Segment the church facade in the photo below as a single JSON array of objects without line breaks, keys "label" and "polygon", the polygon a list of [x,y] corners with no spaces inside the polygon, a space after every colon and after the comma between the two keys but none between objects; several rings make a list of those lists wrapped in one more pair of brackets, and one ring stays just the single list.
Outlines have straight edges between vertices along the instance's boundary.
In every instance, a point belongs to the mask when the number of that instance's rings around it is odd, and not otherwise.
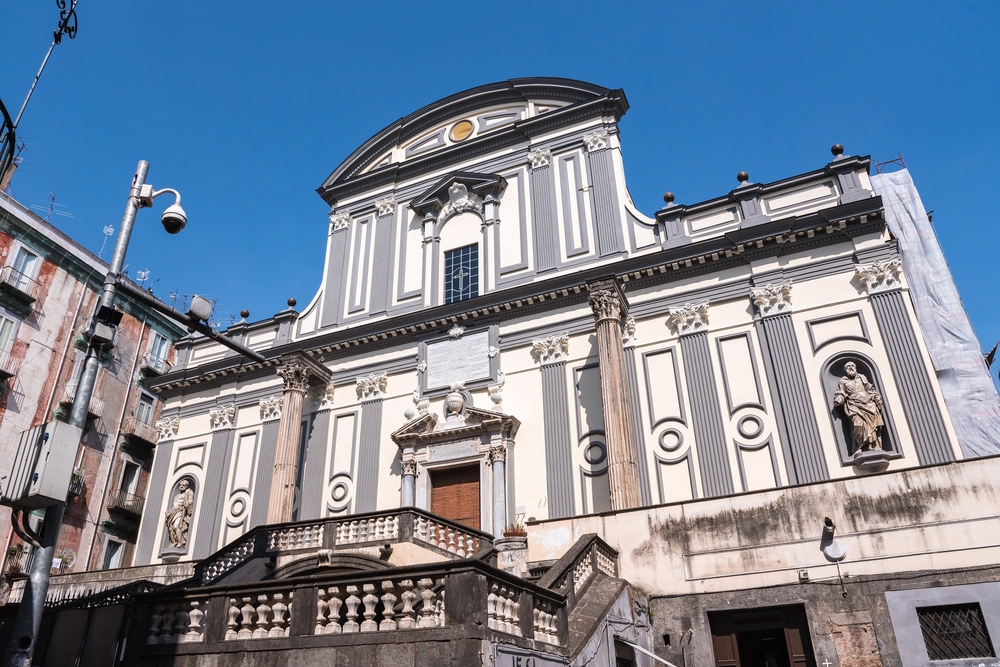
[{"label": "church facade", "polygon": [[[545,664],[654,664],[651,653],[679,664],[698,664],[913,665],[932,659],[905,653],[891,637],[918,627],[919,596],[888,602],[886,575],[907,569],[930,587],[957,581],[967,594],[923,606],[972,604],[997,641],[1000,612],[988,602],[994,544],[987,509],[972,510],[978,493],[993,493],[998,443],[967,440],[952,414],[969,408],[943,384],[904,271],[909,260],[889,226],[891,212],[869,178],[870,160],[833,148],[833,159],[806,173],[764,184],[741,172],[733,189],[703,203],[679,204],[669,192],[660,211],[640,213],[628,193],[618,125],[629,107],[623,91],[562,79],[520,79],[475,88],[438,101],[384,128],[348,157],[317,189],[331,210],[315,231],[327,247],[323,281],[311,301],[260,321],[242,321],[225,332],[267,358],[255,363],[202,336],[181,339],[173,369],[150,383],[163,406],[133,570],[192,573],[199,585],[244,585],[303,572],[281,549],[303,549],[303,562],[333,565],[337,545],[366,545],[356,553],[403,569],[458,556],[462,564],[491,549],[495,566],[524,578],[522,625],[490,597],[488,627],[520,638],[511,644]],[[218,641],[332,632],[333,606],[363,604],[328,587],[295,596],[319,610],[318,622],[280,625],[290,593],[271,594],[256,613],[252,597],[185,606],[186,621],[215,614]],[[394,604],[414,587],[386,580],[381,604],[370,590],[372,617],[392,623]],[[473,619],[443,591],[433,619]],[[588,604],[599,610],[594,623],[573,622]],[[254,613],[273,624],[259,636],[250,624]],[[420,594],[434,595],[434,574]],[[146,647],[163,665],[168,653]],[[873,618],[890,605],[891,620]]]}]

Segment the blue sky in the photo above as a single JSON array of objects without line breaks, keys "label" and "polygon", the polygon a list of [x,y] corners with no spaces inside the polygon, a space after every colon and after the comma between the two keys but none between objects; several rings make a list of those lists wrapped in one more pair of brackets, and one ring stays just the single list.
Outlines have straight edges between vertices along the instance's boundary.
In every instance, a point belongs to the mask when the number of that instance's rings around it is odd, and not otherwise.
[{"label": "blue sky", "polygon": [[[128,257],[131,271],[150,269],[155,294],[169,301],[169,291],[204,294],[219,300],[219,320],[248,307],[253,321],[277,313],[291,296],[303,307],[315,293],[322,274],[328,209],[314,190],[360,144],[390,122],[440,98],[479,84],[525,76],[562,76],[625,89],[632,108],[621,122],[626,174],[635,203],[648,214],[662,206],[662,192],[672,190],[681,204],[698,202],[731,191],[742,169],[756,182],[772,181],[820,167],[829,161],[832,143],[882,162],[902,153],[934,222],[981,343],[988,349],[1000,336],[995,267],[1000,101],[1000,14],[995,3],[854,2],[820,3],[615,3],[597,2],[475,3],[189,2],[147,3],[81,0],[78,37],[57,46],[18,130],[28,146],[10,193],[26,205],[47,205],[50,191],[73,217],[52,216],[52,222],[95,252],[100,250],[105,224],[119,225],[130,181],[139,159],[151,162],[149,183],[180,190],[190,223],[182,235],[167,237],[157,219],[165,204],[141,212]],[[0,10],[0,97],[15,114],[47,49],[59,14],[54,2],[6,2]]]}]

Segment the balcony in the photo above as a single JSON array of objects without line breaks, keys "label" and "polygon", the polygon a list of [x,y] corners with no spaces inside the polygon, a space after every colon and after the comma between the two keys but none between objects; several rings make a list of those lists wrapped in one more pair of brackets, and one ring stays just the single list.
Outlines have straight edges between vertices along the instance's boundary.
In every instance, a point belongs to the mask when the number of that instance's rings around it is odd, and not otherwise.
[{"label": "balcony", "polygon": [[135,417],[129,417],[125,422],[121,432],[123,436],[131,442],[149,445],[155,445],[157,440],[157,433],[153,426]]},{"label": "balcony", "polygon": [[146,378],[164,374],[170,370],[170,364],[164,359],[152,354],[148,354],[141,359],[140,370]]},{"label": "balcony", "polygon": [[39,288],[39,284],[27,276],[16,270],[11,266],[6,266],[0,272],[0,289],[28,303],[32,303],[38,298]]},{"label": "balcony", "polygon": [[107,507],[109,511],[115,511],[138,518],[141,517],[144,504],[144,498],[121,490],[117,490],[110,493],[108,500]]},{"label": "balcony", "polygon": [[84,472],[83,468],[79,467],[74,469],[71,479],[68,491],[68,496],[79,496],[84,492],[85,486]]},{"label": "balcony", "polygon": [[0,353],[0,382],[9,378],[16,376],[19,370],[21,360],[14,357],[8,352]]},{"label": "balcony", "polygon": [[32,547],[26,544],[19,544],[9,548],[7,552],[7,557],[4,569],[7,577],[12,578],[27,577],[34,557],[34,551]]}]

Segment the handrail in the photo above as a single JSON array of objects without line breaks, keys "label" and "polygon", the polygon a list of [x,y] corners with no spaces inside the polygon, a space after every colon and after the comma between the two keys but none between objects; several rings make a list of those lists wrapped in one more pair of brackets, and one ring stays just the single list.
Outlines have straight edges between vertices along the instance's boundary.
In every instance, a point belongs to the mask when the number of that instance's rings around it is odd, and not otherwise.
[{"label": "handrail", "polygon": [[39,283],[13,268],[13,266],[5,266],[0,273],[0,281],[26,296],[33,301],[37,299],[39,286]]}]

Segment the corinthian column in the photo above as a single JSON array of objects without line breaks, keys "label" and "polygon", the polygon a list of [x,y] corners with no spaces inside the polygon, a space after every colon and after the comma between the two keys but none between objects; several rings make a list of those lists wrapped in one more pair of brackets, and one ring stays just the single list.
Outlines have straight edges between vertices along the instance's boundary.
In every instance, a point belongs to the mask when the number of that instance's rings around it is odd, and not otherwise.
[{"label": "corinthian column", "polygon": [[596,323],[606,444],[609,464],[608,471],[612,510],[630,509],[641,506],[641,497],[634,426],[629,383],[626,374],[621,322],[628,315],[628,303],[614,276],[588,282],[589,300]]},{"label": "corinthian column", "polygon": [[273,473],[268,505],[267,524],[284,523],[292,520],[293,508],[297,476],[303,401],[306,392],[310,385],[310,377],[318,377],[325,385],[329,377],[329,371],[315,362],[301,356],[284,358],[282,365],[277,368],[278,375],[282,378],[284,387]]}]

